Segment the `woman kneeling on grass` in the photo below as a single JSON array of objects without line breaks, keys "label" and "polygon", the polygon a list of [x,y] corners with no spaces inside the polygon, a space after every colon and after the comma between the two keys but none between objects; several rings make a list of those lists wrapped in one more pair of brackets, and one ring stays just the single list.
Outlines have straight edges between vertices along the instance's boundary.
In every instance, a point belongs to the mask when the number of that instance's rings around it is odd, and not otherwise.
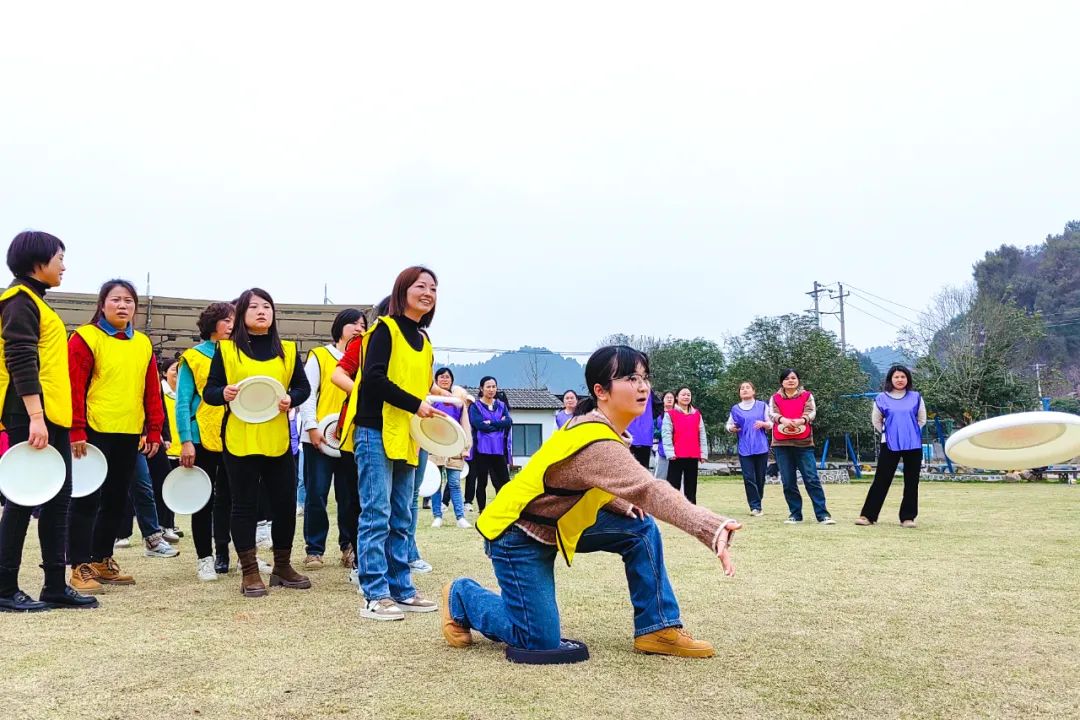
[{"label": "woman kneeling on grass", "polygon": [[471,645],[473,628],[491,639],[525,650],[551,650],[560,647],[560,624],[554,584],[554,563],[560,551],[569,566],[576,552],[608,551],[622,555],[634,611],[635,651],[690,657],[710,657],[716,654],[711,644],[695,639],[682,629],[679,608],[664,565],[661,535],[649,513],[698,538],[718,556],[728,577],[735,573],[728,547],[732,533],[742,525],[691,503],[667,483],[659,483],[635,459],[629,450],[628,425],[645,410],[651,392],[648,359],[643,353],[626,346],[606,346],[593,353],[584,371],[591,394],[577,405],[574,418],[547,440],[525,468],[499,492],[477,521],[502,594],[485,589],[472,579],[460,578],[443,587],[443,635],[452,647]]}]

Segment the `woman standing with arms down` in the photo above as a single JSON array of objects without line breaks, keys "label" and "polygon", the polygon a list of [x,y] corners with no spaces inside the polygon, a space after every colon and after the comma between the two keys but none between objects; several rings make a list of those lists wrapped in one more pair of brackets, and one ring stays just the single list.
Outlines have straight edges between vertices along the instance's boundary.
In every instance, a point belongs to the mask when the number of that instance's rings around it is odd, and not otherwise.
[{"label": "woman standing with arms down", "polygon": [[495,377],[485,376],[480,380],[480,398],[469,407],[469,419],[474,435],[473,453],[470,468],[476,479],[476,500],[478,509],[481,513],[486,505],[486,490],[489,474],[496,493],[510,480],[507,453],[507,442],[513,422],[506,404],[497,398],[498,386]]},{"label": "woman standing with arms down", "polygon": [[555,416],[555,421],[556,429],[561,429],[573,416],[579,399],[576,392],[572,390],[568,390],[562,395],[563,409],[558,411]]},{"label": "woman standing with arms down", "polygon": [[221,406],[236,399],[241,381],[256,376],[270,376],[287,389],[277,406],[278,414],[269,421],[255,424],[247,422],[228,410],[225,415],[223,461],[228,476],[232,498],[232,535],[242,570],[241,593],[246,597],[260,597],[269,594],[260,576],[256,555],[256,518],[260,490],[264,485],[268,492],[271,512],[274,563],[270,575],[270,585],[293,589],[311,588],[310,580],[291,566],[291,555],[296,517],[296,472],[290,446],[288,410],[303,403],[311,391],[294,342],[281,340],[277,328],[275,306],[270,294],[258,287],[242,292],[236,306],[237,320],[230,340],[219,340],[202,399],[211,406]]},{"label": "woman standing with arms down", "polygon": [[65,244],[56,237],[45,232],[29,231],[17,234],[8,247],[7,264],[15,279],[0,296],[0,399],[3,424],[11,446],[25,441],[38,450],[51,446],[62,456],[66,470],[63,486],[53,498],[41,506],[37,527],[45,580],[37,601],[18,588],[18,579],[25,539],[33,508],[19,505],[8,498],[0,516],[0,612],[34,612],[57,608],[97,608],[98,600],[78,593],[65,580],[65,558],[68,510],[71,499],[71,455],[69,431],[72,421],[72,399],[68,364],[66,327],[57,313],[44,301],[47,290],[60,286],[64,271]]},{"label": "woman standing with arms down", "polygon": [[813,395],[802,386],[799,374],[796,370],[789,368],[780,373],[781,388],[770,399],[769,418],[773,423],[773,448],[790,514],[785,524],[794,524],[803,522],[802,499],[797,482],[796,469],[801,473],[807,493],[811,499],[817,521],[825,525],[835,524],[828,511],[824,491],[818,475],[814,454],[814,443],[812,427],[817,411]]},{"label": "woman standing with arms down", "polygon": [[738,435],[738,452],[747,500],[752,516],[762,515],[762,505],[769,451],[768,431],[772,429],[773,424],[768,418],[768,406],[763,402],[756,399],[756,390],[752,382],[744,381],[739,386],[740,402],[732,406],[726,425],[727,431]]},{"label": "woman standing with arms down", "polygon": [[918,514],[918,488],[922,459],[922,428],[926,423],[926,409],[921,393],[915,390],[910,370],[901,365],[894,365],[887,372],[883,390],[875,399],[871,419],[876,430],[883,435],[876,473],[856,525],[867,526],[876,522],[900,461],[904,464],[904,491],[899,513],[901,527],[916,528],[915,520]]},{"label": "woman standing with arms down", "polygon": [[677,404],[665,415],[661,429],[662,441],[668,460],[667,481],[676,489],[682,489],[690,503],[696,504],[696,497],[699,463],[707,460],[708,441],[703,419],[699,410],[692,405],[692,393],[688,387],[682,387],[675,394]]}]

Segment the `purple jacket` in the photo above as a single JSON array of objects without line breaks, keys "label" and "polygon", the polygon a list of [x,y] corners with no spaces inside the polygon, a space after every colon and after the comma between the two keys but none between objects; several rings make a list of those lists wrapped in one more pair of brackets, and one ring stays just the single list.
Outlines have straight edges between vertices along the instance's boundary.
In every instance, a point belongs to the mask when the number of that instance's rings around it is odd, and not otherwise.
[{"label": "purple jacket", "polygon": [[633,421],[630,424],[627,429],[632,438],[631,446],[643,446],[652,447],[654,437],[653,398],[650,392],[646,405],[645,411]]}]

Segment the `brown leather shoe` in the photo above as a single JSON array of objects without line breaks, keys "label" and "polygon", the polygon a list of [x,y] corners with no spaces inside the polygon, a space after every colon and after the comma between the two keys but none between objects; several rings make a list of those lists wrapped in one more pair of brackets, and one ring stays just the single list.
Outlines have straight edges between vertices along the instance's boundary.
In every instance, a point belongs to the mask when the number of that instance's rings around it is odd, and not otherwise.
[{"label": "brown leather shoe", "polygon": [[900,523],[903,528],[917,528],[915,521],[908,519],[910,520],[905,520]]},{"label": "brown leather shoe", "polygon": [[73,568],[71,574],[68,584],[76,591],[83,594],[98,594],[102,592],[103,586],[97,580],[93,569],[89,563],[83,563]]},{"label": "brown leather shoe", "polygon": [[650,654],[670,655],[679,657],[700,658],[709,658],[715,655],[715,648],[709,642],[696,640],[682,628],[666,628],[637,637],[634,641],[634,649],[639,652]]},{"label": "brown leather shoe", "polygon": [[243,596],[251,598],[268,596],[268,591],[261,578],[259,571],[255,547],[238,553],[240,567],[242,574],[240,591]]},{"label": "brown leather shoe", "polygon": [[450,590],[453,583],[448,583],[443,586],[441,593],[442,599],[440,606],[440,612],[442,620],[442,631],[447,642],[451,647],[462,648],[472,645],[473,641],[471,630],[454,621],[450,612]]},{"label": "brown leather shoe", "polygon": [[314,555],[308,554],[304,561],[304,567],[307,569],[322,569],[325,565],[322,555]]},{"label": "brown leather shoe", "polygon": [[291,589],[311,589],[311,583],[309,578],[296,572],[291,565],[291,548],[274,548],[274,563],[270,577],[270,587],[280,586]]},{"label": "brown leather shoe", "polygon": [[118,565],[112,557],[108,557],[99,563],[90,563],[95,575],[95,578],[99,583],[113,585],[134,585],[135,583],[133,576],[122,573]]},{"label": "brown leather shoe", "polygon": [[855,525],[860,526],[870,526],[875,523],[864,516],[859,516],[854,522]]},{"label": "brown leather shoe", "polygon": [[352,545],[350,545],[341,551],[341,560],[340,560],[342,567],[348,568],[350,569],[356,567],[356,556]]}]

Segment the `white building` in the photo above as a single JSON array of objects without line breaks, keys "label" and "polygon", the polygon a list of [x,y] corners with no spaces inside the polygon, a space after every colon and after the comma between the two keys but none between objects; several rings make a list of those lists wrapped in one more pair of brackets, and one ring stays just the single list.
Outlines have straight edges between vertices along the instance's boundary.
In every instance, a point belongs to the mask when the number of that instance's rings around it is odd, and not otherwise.
[{"label": "white building", "polygon": [[[562,401],[546,390],[504,388],[500,390],[506,394],[513,423],[513,466],[522,467],[556,429],[555,422],[555,413],[562,408]],[[479,395],[476,388],[468,388],[469,392],[475,396]]]}]

